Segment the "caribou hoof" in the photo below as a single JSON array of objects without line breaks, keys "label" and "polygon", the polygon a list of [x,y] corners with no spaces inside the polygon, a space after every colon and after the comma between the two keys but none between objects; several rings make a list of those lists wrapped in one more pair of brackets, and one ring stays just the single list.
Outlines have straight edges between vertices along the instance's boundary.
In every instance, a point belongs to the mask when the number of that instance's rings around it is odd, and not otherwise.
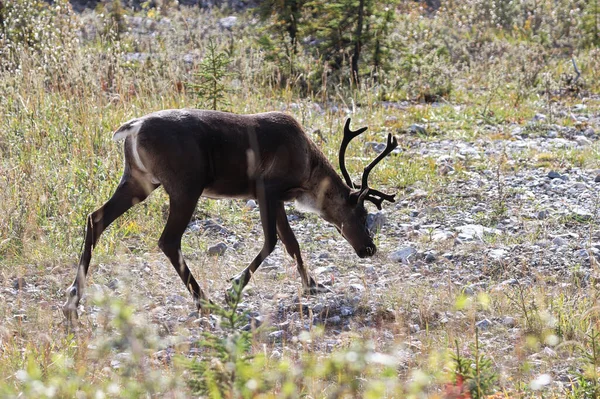
[{"label": "caribou hoof", "polygon": [[311,285],[304,290],[305,294],[310,295],[317,295],[325,293],[331,293],[332,291],[331,289],[324,285],[319,283],[314,282],[314,281],[315,280],[311,281]]}]

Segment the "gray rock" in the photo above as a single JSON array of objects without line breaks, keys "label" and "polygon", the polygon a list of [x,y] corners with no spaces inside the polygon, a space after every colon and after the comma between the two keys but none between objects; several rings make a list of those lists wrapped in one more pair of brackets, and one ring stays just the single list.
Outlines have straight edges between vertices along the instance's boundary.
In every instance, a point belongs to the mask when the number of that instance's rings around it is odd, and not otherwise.
[{"label": "gray rock", "polygon": [[420,331],[420,327],[419,324],[411,324],[409,327],[411,333],[418,333]]},{"label": "gray rock", "polygon": [[362,284],[354,283],[352,284],[350,284],[350,288],[354,291],[357,292],[361,292],[365,290],[365,288]]},{"label": "gray rock", "polygon": [[406,247],[399,250],[392,252],[389,256],[390,260],[397,262],[400,262],[406,264],[410,263],[411,260],[414,260],[418,251],[413,247]]},{"label": "gray rock", "polygon": [[315,314],[320,314],[325,308],[325,307],[322,303],[318,303],[314,305],[312,309],[314,315]]},{"label": "gray rock", "polygon": [[593,144],[591,140],[586,137],[582,135],[578,135],[580,136],[575,136],[574,139],[576,141],[578,145],[585,147],[586,146],[590,146]]},{"label": "gray rock", "polygon": [[22,289],[27,285],[25,279],[22,277],[17,277],[19,278],[15,278],[13,282],[13,289],[17,290],[21,290]]},{"label": "gray rock", "polygon": [[282,339],[284,335],[284,331],[282,330],[279,330],[269,333],[268,338],[273,341]]},{"label": "gray rock", "polygon": [[120,283],[118,279],[114,278],[116,279],[113,279],[106,284],[106,286],[110,289],[114,291],[115,290],[119,287]]},{"label": "gray rock", "polygon": [[411,124],[408,129],[409,133],[414,134],[420,134],[424,135],[428,133],[427,132],[425,126],[418,124]]},{"label": "gray rock", "polygon": [[583,131],[585,132],[583,132],[586,137],[594,137],[596,133],[594,129],[590,127],[588,127],[588,128]]},{"label": "gray rock", "polygon": [[474,206],[471,210],[471,212],[476,213],[486,212],[486,208],[484,206],[478,205],[476,206]]},{"label": "gray rock", "polygon": [[538,122],[536,123],[545,122],[547,118],[547,116],[546,115],[539,113],[538,113],[532,118],[532,122]]},{"label": "gray rock", "polygon": [[207,250],[209,256],[220,256],[224,255],[224,254],[227,249],[227,245],[225,243],[221,242],[208,248],[208,252]]},{"label": "gray rock", "polygon": [[237,23],[237,17],[235,16],[229,16],[227,17],[221,18],[219,21],[219,25],[224,29],[231,30]]},{"label": "gray rock", "polygon": [[540,220],[546,219],[549,215],[549,211],[547,210],[541,210],[536,213],[535,217]]},{"label": "gray rock", "polygon": [[488,228],[481,225],[469,224],[467,225],[457,226],[455,229],[459,232],[458,239],[465,241],[470,241],[476,238],[483,241],[484,234],[493,234],[497,235],[501,234],[501,231],[497,229]]},{"label": "gray rock", "polygon": [[592,213],[580,207],[577,206],[572,209],[572,215],[576,218],[581,221],[587,221],[591,220],[593,216]]},{"label": "gray rock", "polygon": [[350,307],[344,306],[342,306],[340,310],[340,315],[346,317],[351,315],[354,314],[354,309]]},{"label": "gray rock", "polygon": [[429,251],[425,253],[425,255],[424,259],[426,263],[432,263],[436,261],[437,259],[435,252]]},{"label": "gray rock", "polygon": [[582,249],[575,251],[575,253],[576,256],[586,260],[590,258],[590,254],[588,250],[584,249]]},{"label": "gray rock", "polygon": [[499,248],[498,249],[494,249],[489,251],[488,256],[493,259],[498,260],[502,260],[507,255],[507,251],[505,249]]},{"label": "gray rock", "polygon": [[452,232],[441,230],[437,230],[432,234],[431,239],[434,242],[438,242],[446,240],[451,239],[455,236]]},{"label": "gray rock", "polygon": [[492,322],[486,318],[487,319],[480,320],[480,321],[476,323],[476,327],[483,330],[487,329],[492,326]]},{"label": "gray rock", "polygon": [[553,179],[561,179],[564,177],[561,174],[555,171],[550,171],[547,176],[548,178]]},{"label": "gray rock", "polygon": [[568,244],[567,240],[561,237],[555,237],[552,241],[553,245],[557,246],[558,247],[564,246]]},{"label": "gray rock", "polygon": [[600,174],[599,174],[595,177],[594,182],[598,182],[596,183],[600,182]]},{"label": "gray rock", "polygon": [[502,319],[502,324],[510,328],[512,328],[516,326],[517,324],[516,319],[512,317],[508,316],[507,316]]},{"label": "gray rock", "polygon": [[245,206],[246,209],[252,210],[257,208],[258,206],[255,200],[251,199],[249,200],[248,200]]},{"label": "gray rock", "polygon": [[367,216],[367,227],[370,232],[373,233],[380,231],[385,224],[387,220],[386,215],[382,212],[378,212],[376,213],[369,213]]}]

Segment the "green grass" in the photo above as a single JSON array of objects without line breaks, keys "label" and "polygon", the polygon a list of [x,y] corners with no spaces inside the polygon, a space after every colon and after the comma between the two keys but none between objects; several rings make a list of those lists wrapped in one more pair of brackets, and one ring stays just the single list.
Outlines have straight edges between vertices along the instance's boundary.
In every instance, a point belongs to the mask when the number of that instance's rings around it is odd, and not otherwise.
[{"label": "green grass", "polygon": [[[194,80],[195,67],[183,61],[183,55],[195,55],[196,65],[210,36],[219,37],[218,45],[230,51],[232,74],[226,78],[228,111],[246,113],[285,109],[299,121],[335,166],[345,118],[352,116],[352,127],[369,126],[369,130],[348,148],[348,168],[355,180],[375,154],[364,149],[367,141],[384,142],[388,132],[398,135],[403,152],[391,156],[372,173],[372,182],[403,199],[416,189],[425,190],[422,206],[448,206],[447,214],[430,216],[432,222],[443,223],[447,216],[480,202],[487,192],[452,192],[452,186],[476,172],[501,168],[502,175],[528,168],[562,171],[574,166],[591,170],[600,167],[597,146],[541,152],[529,150],[511,154],[510,165],[497,158],[457,160],[454,174],[442,175],[435,159],[406,152],[417,145],[445,140],[510,140],[511,129],[518,124],[533,138],[547,127],[527,124],[536,113],[546,113],[550,123],[584,129],[570,118],[571,107],[582,99],[561,94],[562,76],[573,72],[570,59],[522,27],[512,32],[481,28],[481,36],[455,27],[457,12],[428,17],[401,1],[403,31],[394,31],[393,65],[381,81],[365,78],[357,90],[338,83],[313,87],[312,93],[291,85],[279,86],[281,66],[265,59],[251,11],[240,13],[238,27],[225,36],[215,21],[229,13],[191,8],[142,9],[136,15],[156,21],[156,38],[125,31],[118,42],[103,34],[75,42],[75,26],[94,26],[103,33],[107,21],[97,13],[66,16],[59,12],[35,49],[0,54],[0,287],[0,359],[0,397],[45,397],[189,397],[189,368],[183,363],[166,361],[166,350],[204,362],[214,358],[191,356],[189,338],[201,328],[188,319],[190,307],[169,302],[168,295],[188,296],[183,286],[156,246],[165,221],[168,196],[160,189],[112,225],[96,246],[88,286],[93,293],[116,277],[125,287],[98,299],[86,298],[86,307],[100,308],[95,319],[86,313],[76,336],[65,333],[59,306],[78,262],[86,216],[110,197],[123,171],[122,144],[111,141],[112,132],[128,119],[161,109],[197,106],[199,100],[184,84]],[[480,332],[483,342],[502,342],[481,349],[501,376],[494,388],[497,397],[540,397],[528,384],[540,373],[554,373],[554,366],[588,369],[599,322],[595,265],[589,282],[581,265],[570,265],[573,272],[565,282],[553,276],[536,275],[534,284],[515,287],[500,284],[511,277],[530,277],[528,259],[516,264],[493,263],[482,254],[480,267],[490,279],[472,295],[464,295],[465,285],[478,283],[465,276],[463,286],[451,281],[430,282],[419,276],[443,271],[444,263],[418,269],[377,258],[369,264],[359,263],[345,246],[349,253],[329,261],[367,288],[360,305],[365,312],[354,317],[350,331],[333,332],[337,327],[314,327],[278,347],[260,331],[253,334],[250,363],[236,366],[250,379],[274,385],[264,397],[288,397],[336,395],[374,397],[443,397],[455,382],[455,341],[463,355],[472,360],[476,323],[484,317],[494,321],[491,330]],[[245,267],[263,243],[258,214],[245,209],[243,201],[200,200],[195,219],[217,218],[244,240],[243,249],[210,259],[205,252],[218,238],[192,233],[184,235],[183,250],[202,286],[221,299],[229,278]],[[283,305],[290,306],[289,292],[276,289],[297,280],[294,263],[283,253],[284,269],[274,276],[263,273],[253,278],[248,295],[281,295]],[[327,251],[339,236],[314,215],[308,215],[296,225],[315,234],[310,241],[300,243],[305,257]],[[592,231],[597,222],[551,219],[517,237],[487,238],[487,245],[512,246],[542,240],[564,223],[585,224]],[[598,50],[576,48],[575,54],[589,94],[598,90]],[[451,92],[434,104],[419,102],[436,76],[451,76]],[[457,33],[449,44],[457,60],[431,57],[422,44],[440,45],[436,35],[449,30]],[[388,252],[409,240],[426,247],[428,236],[386,236],[385,228],[376,239],[379,247]],[[475,221],[493,227],[503,216],[501,201],[511,201],[516,192],[493,188],[496,212]],[[323,68],[310,54],[299,53],[297,63],[309,84]],[[363,267],[387,262],[386,287],[373,287]],[[523,64],[521,54],[542,54],[548,59],[542,66]],[[408,218],[408,208],[388,206],[395,223]],[[402,360],[392,367],[371,361],[375,353]],[[180,324],[168,325],[159,318],[162,307],[175,314]],[[409,125],[424,124],[428,133],[419,137],[406,133]],[[26,280],[30,291],[9,292],[18,276]],[[126,53],[152,53],[147,61],[126,61]],[[600,100],[586,98],[587,113],[598,114]],[[560,398],[569,390],[553,386],[543,397]],[[518,332],[502,326],[500,320],[513,316]],[[523,79],[538,71],[540,80],[525,87]],[[421,57],[411,66],[404,63],[410,56]],[[452,241],[440,245],[439,250],[452,249]],[[541,351],[546,347],[556,352],[555,358]],[[387,107],[384,101],[407,103]],[[367,320],[372,304],[375,316]],[[270,357],[276,348],[282,357]],[[260,374],[257,364],[270,372]]]}]

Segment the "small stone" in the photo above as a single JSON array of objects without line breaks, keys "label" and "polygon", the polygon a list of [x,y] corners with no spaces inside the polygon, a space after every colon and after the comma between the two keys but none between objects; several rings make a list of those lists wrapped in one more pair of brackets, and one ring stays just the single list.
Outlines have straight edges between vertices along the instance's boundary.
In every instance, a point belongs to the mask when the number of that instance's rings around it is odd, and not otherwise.
[{"label": "small stone", "polygon": [[406,264],[408,264],[410,261],[416,257],[417,251],[415,248],[411,247],[406,247],[399,250],[392,252],[389,257],[391,261],[400,262]]},{"label": "small stone", "polygon": [[284,335],[284,331],[282,330],[279,330],[269,333],[268,337],[269,339],[274,341],[276,340],[280,340]]},{"label": "small stone", "polygon": [[22,289],[27,285],[25,279],[22,277],[17,277],[19,278],[15,278],[13,282],[13,289],[17,290],[21,290]]},{"label": "small stone", "polygon": [[227,17],[222,18],[219,20],[219,24],[222,28],[230,30],[237,24],[237,17],[235,16],[229,16]]},{"label": "small stone", "polygon": [[365,288],[362,284],[354,283],[352,284],[350,284],[350,288],[354,291],[357,292],[361,292],[365,290]]},{"label": "small stone", "polygon": [[105,285],[108,287],[108,288],[114,291],[115,290],[119,287],[120,283],[118,279],[114,278],[116,279],[113,279]]},{"label": "small stone", "polygon": [[549,215],[549,211],[547,210],[544,210],[537,212],[536,215],[535,215],[538,220],[542,220],[547,218]]},{"label": "small stone", "polygon": [[550,171],[547,176],[548,178],[553,179],[562,179],[562,175],[559,173],[555,171]]},{"label": "small stone", "polygon": [[567,240],[561,237],[555,237],[552,241],[553,245],[557,246],[558,247],[564,246],[568,244]]},{"label": "small stone", "polygon": [[425,254],[425,258],[424,259],[426,263],[431,263],[435,262],[437,258],[434,252],[433,252],[430,251]]},{"label": "small stone", "polygon": [[530,386],[531,390],[536,391],[540,390],[551,383],[552,381],[552,377],[548,374],[541,374],[530,383]]},{"label": "small stone", "polygon": [[508,316],[507,316],[502,319],[502,324],[510,328],[514,328],[516,325],[516,319],[512,317]]},{"label": "small stone", "polygon": [[592,213],[580,207],[575,207],[572,209],[573,215],[577,220],[582,221],[587,221],[591,220],[593,216]]},{"label": "small stone", "polygon": [[492,326],[492,322],[486,318],[487,319],[480,320],[480,321],[476,323],[476,327],[480,329],[487,329]]},{"label": "small stone", "polygon": [[340,310],[340,315],[346,317],[351,315],[354,314],[354,309],[350,307],[342,306]]},{"label": "small stone", "polygon": [[588,259],[590,258],[590,254],[589,254],[588,250],[584,249],[580,249],[575,252],[576,256],[577,256],[584,259]]},{"label": "small stone", "polygon": [[386,215],[382,212],[378,212],[376,213],[369,213],[367,216],[367,229],[372,233],[374,233],[380,231],[385,224],[387,220]]},{"label": "small stone", "polygon": [[417,124],[411,124],[408,129],[409,133],[414,134],[419,134],[424,135],[427,133],[426,129],[423,125]]},{"label": "small stone", "polygon": [[590,127],[588,127],[588,128],[583,131],[585,132],[583,132],[586,137],[593,137],[596,133],[594,129]]},{"label": "small stone", "polygon": [[316,303],[318,304],[314,305],[312,309],[314,315],[315,314],[319,314],[324,310],[325,306],[321,303]]},{"label": "small stone", "polygon": [[574,139],[577,143],[578,145],[583,147],[590,146],[593,144],[591,140],[586,137],[582,135],[578,135],[580,136],[575,136]]},{"label": "small stone", "polygon": [[547,118],[546,115],[539,113],[537,113],[532,119],[533,122],[542,122],[546,121]]},{"label": "small stone", "polygon": [[490,258],[497,260],[501,260],[502,259],[506,256],[507,252],[505,249],[498,248],[500,249],[494,249],[490,251],[489,252],[488,254]]},{"label": "small stone", "polygon": [[223,256],[227,248],[226,244],[222,242],[221,242],[208,248],[208,252],[207,250],[209,256]]},{"label": "small stone", "polygon": [[245,208],[251,210],[256,209],[258,206],[255,200],[251,199],[246,202]]},{"label": "small stone", "polygon": [[419,324],[411,324],[409,327],[411,333],[418,333],[420,331],[420,327]]},{"label": "small stone", "polygon": [[341,317],[336,315],[337,316],[330,317],[325,320],[326,323],[329,324],[336,325],[341,323]]},{"label": "small stone", "polygon": [[600,183],[600,174],[599,174],[595,177],[594,182],[598,183],[599,181]]},{"label": "small stone", "polygon": [[409,212],[409,216],[412,217],[418,217],[420,213],[418,210],[412,210]]}]

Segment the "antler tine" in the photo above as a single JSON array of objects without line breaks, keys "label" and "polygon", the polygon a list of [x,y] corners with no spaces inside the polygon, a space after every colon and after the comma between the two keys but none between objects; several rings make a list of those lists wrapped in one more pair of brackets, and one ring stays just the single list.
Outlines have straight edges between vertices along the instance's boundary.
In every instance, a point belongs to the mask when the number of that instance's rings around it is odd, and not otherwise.
[{"label": "antler tine", "polygon": [[382,210],[382,204],[384,200],[384,198],[378,198],[369,194],[368,193],[364,200],[368,200],[371,202],[376,206],[378,210]]},{"label": "antler tine", "polygon": [[[373,194],[373,190],[369,189],[368,184],[368,178],[371,171],[379,162],[393,151],[398,145],[397,138],[391,134],[388,134],[388,138],[386,147],[368,166],[364,168],[362,179],[361,192],[359,196],[359,200],[364,200],[369,193]],[[382,195],[382,200],[384,199]],[[377,205],[377,203],[374,204]]]},{"label": "antler tine", "polygon": [[356,188],[358,186],[353,183],[347,170],[345,166],[345,154],[347,147],[351,140],[367,130],[367,126],[354,131],[350,130],[350,126],[351,118],[348,118],[345,124],[344,129],[344,136],[342,142],[340,146],[339,155],[340,170],[345,180],[347,185],[352,188]]}]

